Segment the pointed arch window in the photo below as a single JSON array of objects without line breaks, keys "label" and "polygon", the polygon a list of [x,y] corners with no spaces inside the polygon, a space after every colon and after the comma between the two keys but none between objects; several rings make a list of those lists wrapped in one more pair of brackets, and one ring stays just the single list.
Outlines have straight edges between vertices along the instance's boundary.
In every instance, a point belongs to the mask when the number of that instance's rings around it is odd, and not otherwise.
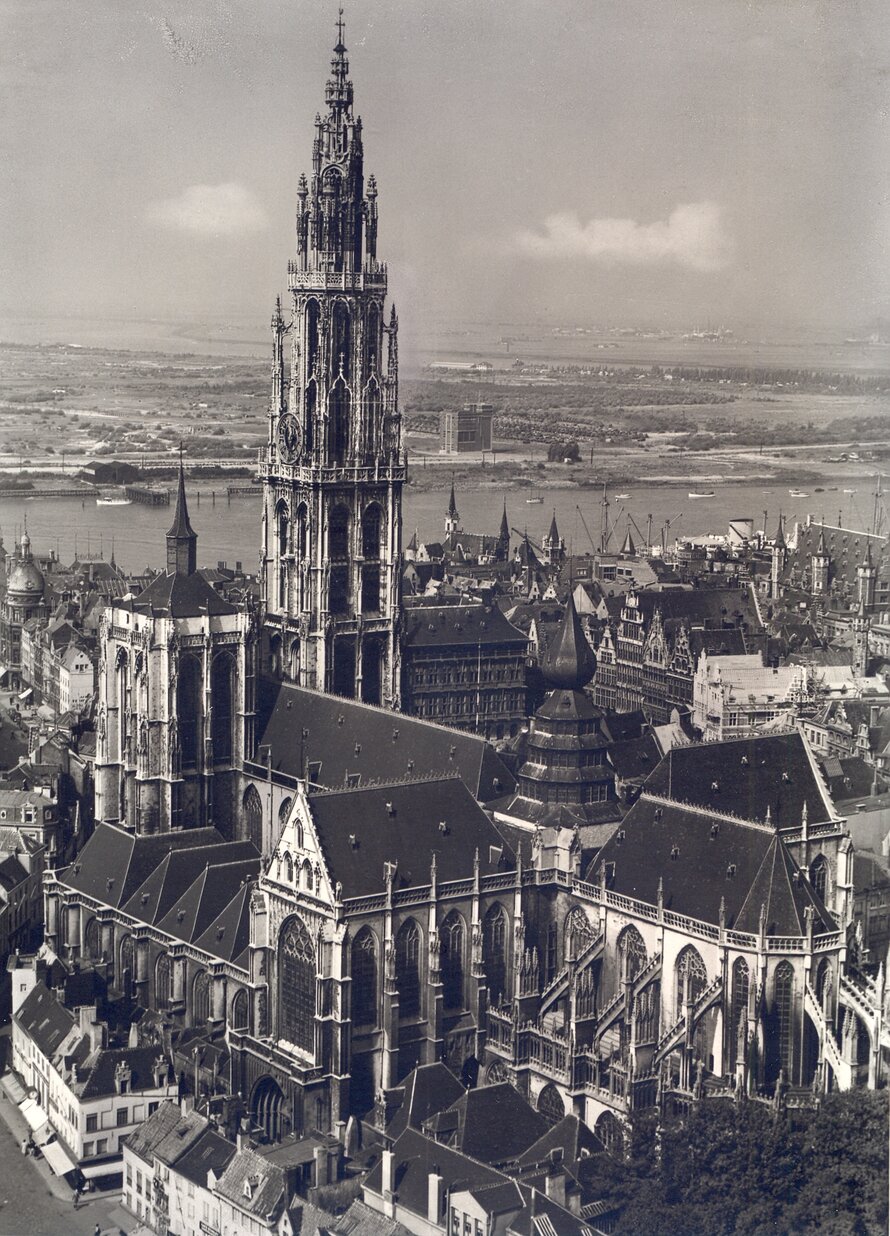
[{"label": "pointed arch window", "polygon": [[742,1035],[746,1033],[748,1005],[750,988],[750,971],[746,960],[740,957],[732,965],[731,1033],[730,1048],[731,1058],[734,1064],[739,1062],[740,1052],[744,1050],[744,1042]]},{"label": "pointed arch window", "polygon": [[399,1011],[401,1017],[417,1017],[420,1012],[420,948],[421,938],[419,926],[412,920],[408,920],[397,933],[395,950],[396,980],[399,997]]},{"label": "pointed arch window", "polygon": [[779,1064],[785,1073],[786,1081],[792,1081],[793,1061],[793,1020],[794,972],[790,962],[781,962],[775,971],[775,1007]]},{"label": "pointed arch window", "polygon": [[198,658],[191,655],[181,657],[177,682],[177,716],[179,728],[181,763],[182,769],[194,769],[198,763],[200,743],[201,699],[201,665]]},{"label": "pointed arch window", "polygon": [[465,935],[463,919],[456,911],[452,911],[443,922],[439,934],[441,949],[441,968],[444,1004],[447,1009],[459,1009],[464,1007],[464,943]]},{"label": "pointed arch window", "polygon": [[810,865],[809,870],[809,879],[814,892],[824,902],[826,897],[828,878],[828,862],[823,854],[818,854]]},{"label": "pointed arch window", "polygon": [[196,1026],[201,1025],[209,1020],[211,1013],[211,976],[205,971],[200,971],[195,979],[193,986],[192,1011],[192,1024]]},{"label": "pointed arch window", "polygon": [[233,753],[233,706],[235,661],[231,653],[226,652],[215,656],[212,666],[211,677],[213,759],[216,763],[230,761]]},{"label": "pointed arch window", "polygon": [[159,1009],[163,1009],[170,1002],[172,987],[172,968],[169,956],[165,953],[160,955],[157,961],[155,979],[155,988],[156,1002]]},{"label": "pointed arch window", "polygon": [[619,962],[619,981],[633,981],[646,965],[648,958],[646,947],[641,934],[635,926],[629,924],[619,935],[617,943]]},{"label": "pointed arch window", "polygon": [[255,786],[250,785],[245,792],[242,807],[242,838],[251,841],[261,854],[263,851],[263,816],[262,803],[258,792]]},{"label": "pointed arch window", "polygon": [[678,957],[676,965],[676,1011],[679,1016],[687,999],[694,1003],[707,987],[707,971],[701,956],[695,948],[690,945],[683,949]]},{"label": "pointed arch window", "polygon": [[344,380],[341,376],[335,382],[329,397],[329,462],[337,467],[346,463],[350,448],[349,439],[351,396]]},{"label": "pointed arch window", "polygon": [[375,1025],[377,1021],[378,993],[377,972],[377,950],[374,935],[368,927],[363,927],[356,936],[352,945],[352,1012],[354,1024],[358,1026]]},{"label": "pointed arch window", "polygon": [[483,922],[483,962],[487,979],[489,997],[493,1005],[501,1003],[506,993],[507,957],[506,953],[507,931],[507,913],[500,904],[495,904],[487,913]]},{"label": "pointed arch window", "polygon": [[280,937],[279,956],[280,980],[279,987],[280,1037],[309,1052],[314,1051],[314,1035],[316,1000],[316,958],[314,945],[305,923],[298,917],[294,917],[286,925]]}]

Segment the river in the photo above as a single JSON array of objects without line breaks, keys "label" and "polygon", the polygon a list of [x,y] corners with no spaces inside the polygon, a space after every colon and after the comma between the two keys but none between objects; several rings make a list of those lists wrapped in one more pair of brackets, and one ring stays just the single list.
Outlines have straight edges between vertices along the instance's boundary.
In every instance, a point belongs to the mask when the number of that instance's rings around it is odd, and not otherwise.
[{"label": "river", "polygon": [[[840,511],[845,526],[868,530],[872,523],[874,478],[843,478],[838,488],[818,493],[808,486],[806,498],[793,498],[786,483],[713,483],[714,497],[689,499],[689,485],[627,486],[625,499],[611,492],[609,514],[614,530],[610,547],[619,548],[631,516],[635,523],[631,533],[638,544],[645,541],[648,516],[652,515],[652,542],[659,542],[665,521],[671,521],[668,544],[679,534],[725,533],[729,519],[748,516],[759,529],[766,509],[768,534],[774,532],[781,509],[789,525],[809,514],[834,524]],[[20,533],[25,520],[36,553],[56,552],[63,562],[73,561],[75,553],[111,555],[128,572],[160,568],[164,553],[164,535],[172,519],[171,507],[99,506],[89,499],[0,500],[0,526],[7,549]],[[542,503],[527,503],[528,491],[470,490],[456,493],[462,526],[469,531],[497,533],[505,495],[510,525],[539,544],[555,511],[560,533],[574,553],[582,554],[599,545],[602,514],[600,490],[575,486],[570,489],[541,490]],[[190,497],[190,516],[199,538],[199,561],[206,565],[242,562],[246,571],[256,570],[260,524],[260,496],[226,500],[223,485],[214,502],[209,490],[193,491]],[[415,528],[422,541],[442,539],[449,484],[444,475],[442,491],[416,492],[407,486],[403,503],[404,539],[406,544]],[[842,485],[856,490],[853,494],[843,493]]]}]

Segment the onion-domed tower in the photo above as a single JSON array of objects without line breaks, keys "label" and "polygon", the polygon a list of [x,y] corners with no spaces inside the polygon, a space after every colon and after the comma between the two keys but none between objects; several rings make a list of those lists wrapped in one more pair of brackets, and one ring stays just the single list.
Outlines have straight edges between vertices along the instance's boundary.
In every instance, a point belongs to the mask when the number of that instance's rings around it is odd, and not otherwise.
[{"label": "onion-domed tower", "polygon": [[[361,120],[355,114],[341,16],[326,94],[326,114],[316,116],[311,178],[299,177],[296,214],[297,254],[288,267],[292,320],[286,325],[279,304],[272,319],[273,359],[268,441],[263,463],[264,499],[261,557],[267,669],[273,674],[307,686],[391,707],[398,707],[401,526],[402,489],[406,468],[398,407],[397,320],[394,307],[386,320],[387,270],[377,259],[377,187],[373,176],[364,182]],[[284,336],[291,334],[289,382],[285,374]]]},{"label": "onion-domed tower", "polygon": [[49,614],[44,575],[34,560],[29,537],[26,530],[21,539],[19,550],[9,563],[5,597],[0,608],[0,656],[6,675],[6,685],[15,690],[21,687],[21,650],[22,630],[24,623],[34,618],[46,619]]}]

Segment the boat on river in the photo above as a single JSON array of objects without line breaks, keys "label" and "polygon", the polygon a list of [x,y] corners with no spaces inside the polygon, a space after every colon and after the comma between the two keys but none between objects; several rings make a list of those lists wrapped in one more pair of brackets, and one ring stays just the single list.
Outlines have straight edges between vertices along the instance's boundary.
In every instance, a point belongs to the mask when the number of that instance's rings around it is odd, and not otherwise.
[{"label": "boat on river", "polygon": [[542,496],[536,496],[525,499],[527,504],[543,504],[544,500]]},{"label": "boat on river", "polygon": [[687,496],[691,499],[704,499],[713,498],[715,495],[714,491],[702,492],[697,492],[689,491]]},{"label": "boat on river", "polygon": [[131,504],[131,500],[123,489],[118,490],[110,490],[102,491],[96,498],[96,506],[123,506]]},{"label": "boat on river", "polygon": [[805,498],[809,496],[807,492],[796,489],[790,489],[789,492],[790,496],[797,498]]}]

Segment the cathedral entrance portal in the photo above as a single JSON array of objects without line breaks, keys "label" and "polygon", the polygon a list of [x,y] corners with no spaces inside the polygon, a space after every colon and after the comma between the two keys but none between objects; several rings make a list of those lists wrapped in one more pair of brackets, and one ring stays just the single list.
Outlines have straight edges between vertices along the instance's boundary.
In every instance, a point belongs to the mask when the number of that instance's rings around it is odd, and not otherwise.
[{"label": "cathedral entrance portal", "polygon": [[254,1089],[250,1107],[252,1127],[259,1131],[262,1140],[270,1142],[280,1141],[283,1134],[283,1121],[282,1110],[284,1096],[280,1088],[273,1078],[266,1076],[257,1083]]}]

